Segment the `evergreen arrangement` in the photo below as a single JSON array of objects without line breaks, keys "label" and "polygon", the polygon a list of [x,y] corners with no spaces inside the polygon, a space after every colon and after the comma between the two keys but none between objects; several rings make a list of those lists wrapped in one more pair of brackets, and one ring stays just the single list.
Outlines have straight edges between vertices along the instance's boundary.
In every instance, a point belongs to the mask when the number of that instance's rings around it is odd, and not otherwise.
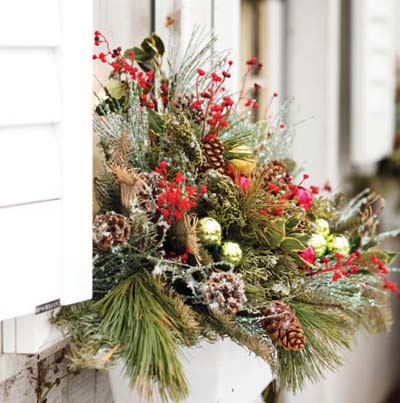
[{"label": "evergreen arrangement", "polygon": [[[308,380],[319,381],[325,370],[335,370],[341,363],[342,350],[350,348],[355,333],[360,327],[371,333],[389,329],[391,320],[387,291],[398,293],[397,285],[387,278],[388,267],[397,253],[378,249],[385,236],[395,236],[397,232],[378,234],[379,212],[384,205],[380,196],[366,190],[346,204],[342,195],[332,194],[328,184],[323,189],[306,185],[308,178],[288,156],[295,129],[286,120],[287,104],[276,114],[254,123],[252,111],[259,106],[244,88],[239,94],[230,94],[227,88],[232,62],[226,54],[211,51],[217,38],[194,33],[180,63],[166,54],[162,40],[154,34],[144,39],[140,46],[128,50],[112,49],[104,36],[96,30],[93,40],[100,49],[92,58],[109,66],[111,71],[94,111],[94,129],[99,138],[104,158],[104,169],[94,180],[95,197],[99,207],[93,222],[93,300],[64,308],[52,320],[69,334],[71,342],[70,356],[72,368],[86,367],[105,368],[121,358],[132,384],[149,399],[155,384],[162,401],[180,401],[189,394],[188,385],[180,359],[182,348],[196,345],[201,340],[212,342],[227,337],[264,360],[272,369],[281,388],[296,391]],[[254,57],[247,61],[247,74],[262,67]]]}]

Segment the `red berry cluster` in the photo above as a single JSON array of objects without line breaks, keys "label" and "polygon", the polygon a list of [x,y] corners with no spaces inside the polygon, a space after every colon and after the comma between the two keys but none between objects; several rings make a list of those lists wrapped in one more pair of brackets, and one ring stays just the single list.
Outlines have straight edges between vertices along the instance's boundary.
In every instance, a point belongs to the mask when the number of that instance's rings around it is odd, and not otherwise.
[{"label": "red berry cluster", "polygon": [[189,256],[191,253],[191,251],[189,247],[186,247],[185,251],[183,254],[179,254],[173,251],[170,252],[167,256],[168,259],[175,259],[181,262],[186,264],[189,258]]},{"label": "red berry cluster", "polygon": [[200,116],[203,123],[201,138],[203,141],[208,135],[217,136],[220,131],[228,126],[228,121],[227,119],[232,109],[234,102],[230,96],[223,96],[221,101],[220,98],[220,94],[225,91],[224,84],[225,80],[231,77],[230,69],[233,62],[229,59],[227,68],[223,70],[219,75],[217,72],[211,72],[209,76],[210,80],[210,84],[207,89],[199,93],[199,79],[207,75],[207,73],[201,68],[197,69],[198,76],[196,82],[196,94],[190,106],[197,116]]},{"label": "red berry cluster", "polygon": [[[259,62],[255,56],[252,56],[246,61],[247,69],[244,75],[242,83],[242,89],[239,98],[239,102],[244,101],[244,106],[248,108],[252,108],[254,109],[258,108],[258,104],[256,100],[248,97],[248,92],[252,89],[245,91],[246,87],[246,83],[249,73],[258,73],[262,69],[263,65]],[[256,83],[252,86],[255,93],[259,93],[261,90],[261,86]]]},{"label": "red berry cluster", "polygon": [[396,293],[400,293],[397,284],[388,280],[386,276],[389,272],[384,262],[373,255],[367,260],[363,259],[363,255],[359,251],[355,251],[348,256],[338,253],[334,254],[334,260],[327,256],[319,259],[319,263],[322,264],[322,268],[318,268],[317,270],[313,270],[308,273],[309,276],[330,272],[332,273],[332,281],[337,281],[344,277],[348,277],[357,273],[362,269],[369,271],[375,275],[380,277],[382,280],[384,288]]},{"label": "red berry cluster", "polygon": [[166,161],[161,161],[154,171],[160,174],[160,179],[158,184],[161,191],[156,200],[157,205],[161,215],[162,215],[168,224],[174,221],[180,221],[186,213],[197,205],[198,198],[203,194],[207,192],[207,189],[204,185],[199,188],[192,186],[186,184],[186,178],[179,172],[173,177],[172,181],[168,181],[168,173]]},{"label": "red berry cluster", "polygon": [[94,36],[94,42],[95,46],[105,45],[105,51],[100,52],[97,54],[93,54],[93,60],[99,60],[103,63],[105,63],[112,67],[114,74],[124,74],[130,77],[133,81],[137,82],[140,87],[143,91],[143,93],[140,99],[142,106],[146,106],[151,109],[155,106],[153,101],[147,99],[149,91],[152,89],[154,82],[154,73],[152,69],[146,72],[141,71],[135,64],[135,55],[133,51],[127,52],[128,60],[121,53],[123,48],[119,47],[111,49],[110,45],[105,36],[98,31],[95,31]]}]

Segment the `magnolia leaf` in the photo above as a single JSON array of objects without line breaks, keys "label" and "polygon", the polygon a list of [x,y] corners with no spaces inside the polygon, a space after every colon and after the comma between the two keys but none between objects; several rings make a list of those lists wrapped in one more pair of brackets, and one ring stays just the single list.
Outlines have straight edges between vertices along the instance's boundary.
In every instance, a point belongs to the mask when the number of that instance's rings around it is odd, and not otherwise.
[{"label": "magnolia leaf", "polygon": [[294,216],[290,217],[289,216],[286,222],[286,228],[291,229],[293,229],[297,227],[301,221],[298,217]]},{"label": "magnolia leaf", "polygon": [[148,115],[149,125],[150,129],[154,130],[155,132],[160,133],[162,130],[164,124],[162,119],[158,113],[151,109],[148,109]]},{"label": "magnolia leaf", "polygon": [[313,265],[309,262],[308,262],[302,258],[299,254],[295,253],[289,253],[290,257],[292,257],[297,265],[298,266],[301,268],[312,267]]},{"label": "magnolia leaf", "polygon": [[269,242],[272,247],[279,247],[279,246],[285,237],[285,220],[280,219],[268,223],[268,226],[263,230],[266,232],[266,236]]},{"label": "magnolia leaf", "polygon": [[[137,48],[129,48],[124,51],[124,58],[130,60],[136,59],[135,58],[136,56],[135,49],[139,49]],[[130,56],[131,51],[132,52],[134,52],[135,56]]]},{"label": "magnolia leaf", "polygon": [[158,50],[156,46],[151,37],[146,37],[141,44],[142,49],[150,56],[153,57],[158,53]]},{"label": "magnolia leaf", "polygon": [[127,87],[126,83],[122,82],[117,79],[109,79],[105,85],[105,87],[109,95],[113,98],[118,100],[125,96],[127,91]]},{"label": "magnolia leaf", "polygon": [[287,237],[280,243],[279,247],[283,250],[291,252],[296,252],[303,251],[306,247],[306,245],[304,244],[299,240],[295,238],[291,237]]},{"label": "magnolia leaf", "polygon": [[307,246],[308,242],[309,241],[311,237],[310,235],[306,233],[296,232],[297,233],[292,233],[288,234],[288,237],[294,238],[296,239],[305,245],[305,247]]},{"label": "magnolia leaf", "polygon": [[159,55],[163,56],[163,55],[165,52],[165,47],[163,42],[161,38],[157,35],[153,33],[152,36],[152,38],[157,49]]}]

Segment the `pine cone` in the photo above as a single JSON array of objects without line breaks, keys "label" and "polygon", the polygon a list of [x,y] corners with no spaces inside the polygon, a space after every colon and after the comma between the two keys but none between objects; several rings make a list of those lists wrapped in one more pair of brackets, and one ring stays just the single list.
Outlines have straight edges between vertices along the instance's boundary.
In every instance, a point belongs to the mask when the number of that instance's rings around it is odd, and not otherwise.
[{"label": "pine cone", "polygon": [[284,161],[280,160],[271,160],[266,166],[264,170],[265,175],[265,182],[266,186],[271,183],[278,185],[280,189],[284,191],[285,193],[289,191],[289,186],[291,178],[286,171],[286,165]]},{"label": "pine cone", "polygon": [[108,213],[97,215],[94,221],[93,228],[93,238],[95,245],[104,250],[108,250],[112,248],[123,246],[128,242],[130,235],[131,229],[127,218],[121,214],[113,212],[108,212]]},{"label": "pine cone", "polygon": [[261,321],[261,325],[265,331],[276,344],[284,349],[296,351],[303,349],[306,342],[306,337],[299,321],[295,313],[288,304],[278,301],[274,301],[262,311],[265,318]]},{"label": "pine cone", "polygon": [[207,161],[207,168],[211,168],[221,173],[224,173],[225,164],[224,155],[224,147],[223,143],[220,139],[216,138],[211,138],[206,140],[203,145],[204,151]]},{"label": "pine cone", "polygon": [[245,286],[241,274],[236,274],[232,272],[213,272],[209,277],[208,281],[202,285],[202,289],[201,289],[205,303],[213,310],[220,311],[230,314],[234,314],[243,309],[243,306],[247,300],[245,293]]}]

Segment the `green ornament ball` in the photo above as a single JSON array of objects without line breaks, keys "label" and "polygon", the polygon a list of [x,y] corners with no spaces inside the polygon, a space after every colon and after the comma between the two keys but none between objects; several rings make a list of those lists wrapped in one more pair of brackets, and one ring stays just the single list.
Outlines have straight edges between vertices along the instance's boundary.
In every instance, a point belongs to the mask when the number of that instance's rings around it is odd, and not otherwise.
[{"label": "green ornament ball", "polygon": [[317,233],[313,233],[315,234],[312,234],[307,246],[311,246],[314,250],[317,257],[320,257],[324,255],[327,249],[327,242],[325,238],[322,234]]},{"label": "green ornament ball", "polygon": [[330,227],[328,221],[324,219],[320,218],[321,219],[317,219],[313,224],[313,229],[315,233],[323,235],[325,237],[327,237],[329,235],[330,231]]},{"label": "green ornament ball", "polygon": [[238,265],[240,262],[242,258],[242,251],[238,243],[232,242],[227,241],[222,244],[221,250],[221,254],[222,260],[234,266]]},{"label": "green ornament ball", "polygon": [[210,217],[204,217],[199,220],[197,228],[198,232],[198,236],[201,243],[206,246],[210,246],[217,245],[221,244],[222,234],[222,230],[221,226],[218,221]]},{"label": "green ornament ball", "polygon": [[351,249],[350,244],[348,240],[345,236],[336,234],[333,234],[328,237],[328,248],[330,252],[334,253],[338,253],[342,254],[346,256],[349,255]]}]

